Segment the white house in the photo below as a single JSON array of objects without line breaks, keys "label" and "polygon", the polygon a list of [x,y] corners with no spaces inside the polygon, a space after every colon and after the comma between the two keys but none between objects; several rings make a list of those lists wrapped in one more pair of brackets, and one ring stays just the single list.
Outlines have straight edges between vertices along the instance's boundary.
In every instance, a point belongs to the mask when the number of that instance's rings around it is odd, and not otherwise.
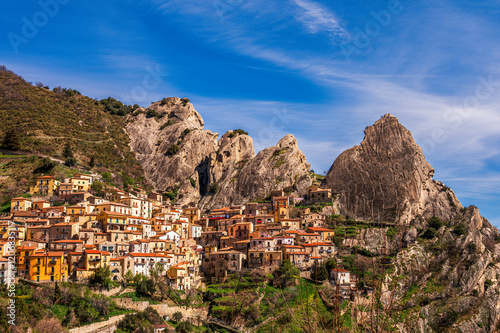
[{"label": "white house", "polygon": [[332,277],[334,281],[335,284],[343,285],[347,285],[351,284],[350,279],[350,273],[348,270],[342,269],[336,268],[338,269],[332,269]]},{"label": "white house", "polygon": [[154,253],[130,253],[128,254],[134,261],[134,268],[133,272],[134,276],[137,274],[142,274],[146,276],[149,276],[152,269],[155,267],[156,263],[160,263],[164,268],[164,275],[168,269],[172,266],[173,262],[173,257],[164,254]]}]

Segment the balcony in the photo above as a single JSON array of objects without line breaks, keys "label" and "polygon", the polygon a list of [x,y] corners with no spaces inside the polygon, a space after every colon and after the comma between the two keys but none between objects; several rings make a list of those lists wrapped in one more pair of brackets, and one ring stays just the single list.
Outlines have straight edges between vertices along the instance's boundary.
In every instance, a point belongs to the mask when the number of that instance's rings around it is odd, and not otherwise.
[{"label": "balcony", "polygon": [[99,258],[93,258],[95,259],[90,259],[90,262],[98,262],[102,260]]},{"label": "balcony", "polygon": [[49,262],[49,264],[53,265],[57,264],[57,260],[53,259],[52,258]]}]

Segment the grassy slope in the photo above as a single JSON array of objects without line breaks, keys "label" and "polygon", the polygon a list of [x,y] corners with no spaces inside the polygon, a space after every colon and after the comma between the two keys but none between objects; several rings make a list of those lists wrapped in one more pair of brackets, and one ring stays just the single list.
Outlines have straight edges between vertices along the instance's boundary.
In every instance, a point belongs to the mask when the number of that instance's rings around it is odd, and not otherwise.
[{"label": "grassy slope", "polygon": [[0,70],[0,126],[0,140],[4,137],[6,132],[11,129],[15,129],[21,136],[21,151],[35,153],[64,160],[62,153],[64,147],[69,141],[80,166],[87,166],[92,156],[95,156],[96,163],[100,170],[108,169],[113,172],[118,173],[124,172],[129,174],[139,182],[143,181],[144,174],[142,168],[129,147],[129,139],[124,130],[125,118],[109,114],[102,104],[86,96],[76,95],[70,96],[64,92],[56,93],[46,89],[33,86],[17,75],[7,70]]}]

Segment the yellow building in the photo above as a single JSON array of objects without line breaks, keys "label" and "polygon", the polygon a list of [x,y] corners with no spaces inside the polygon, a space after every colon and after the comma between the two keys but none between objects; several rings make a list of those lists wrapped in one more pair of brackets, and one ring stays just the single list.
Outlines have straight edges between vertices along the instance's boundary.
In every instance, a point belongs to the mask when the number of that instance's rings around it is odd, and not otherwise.
[{"label": "yellow building", "polygon": [[30,187],[30,194],[33,195],[37,194],[40,195],[51,195],[55,194],[60,184],[60,182],[56,180],[53,176],[39,176],[41,177],[37,177],[36,185],[32,187]]},{"label": "yellow building", "polygon": [[24,246],[20,247],[17,247],[16,250],[16,259],[15,257],[16,263],[17,273],[19,277],[25,277],[30,274],[29,273],[29,259],[30,257],[34,252],[36,248],[33,246]]},{"label": "yellow building", "polygon": [[31,200],[22,197],[19,197],[11,199],[11,208],[10,212],[13,213],[13,212],[26,211],[30,210],[32,206],[32,204]]},{"label": "yellow building", "polygon": [[327,228],[317,227],[310,227],[305,230],[309,233],[319,233],[322,237],[322,241],[327,242],[328,242],[332,241],[335,233],[333,232],[335,231]]},{"label": "yellow building", "polygon": [[274,211],[274,215],[275,221],[279,222],[283,219],[287,219],[289,218],[289,214],[288,210],[290,206],[290,201],[289,197],[273,197],[272,199]]},{"label": "yellow building", "polygon": [[29,274],[30,280],[38,282],[44,282],[65,281],[68,277],[68,266],[65,259],[64,252],[45,252],[38,250],[29,256]]},{"label": "yellow building", "polygon": [[105,231],[118,230],[125,231],[128,225],[128,215],[121,214],[105,211],[101,211],[96,219],[102,224],[102,226]]},{"label": "yellow building", "polygon": [[69,179],[69,183],[73,184],[72,185],[72,191],[75,192],[88,192],[90,183],[89,179],[85,177],[73,177]]}]

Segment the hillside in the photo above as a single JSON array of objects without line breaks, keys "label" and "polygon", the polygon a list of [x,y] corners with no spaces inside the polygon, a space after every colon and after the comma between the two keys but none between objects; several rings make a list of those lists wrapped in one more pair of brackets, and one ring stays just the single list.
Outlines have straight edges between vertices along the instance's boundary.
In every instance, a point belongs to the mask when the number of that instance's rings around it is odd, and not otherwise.
[{"label": "hillside", "polygon": [[35,86],[27,82],[21,77],[1,66],[0,71],[0,116],[2,120],[0,124],[0,141],[5,143],[6,137],[9,137],[9,144],[5,149],[31,153],[44,156],[48,156],[65,161],[63,151],[65,146],[69,144],[73,151],[78,166],[90,169],[92,157],[97,171],[101,172],[110,171],[118,176],[129,175],[139,182],[143,182],[143,169],[128,146],[130,141],[124,130],[125,122],[124,117],[111,114],[102,103],[82,95],[77,91],[69,89],[55,88],[51,90],[44,88],[42,84]]}]

